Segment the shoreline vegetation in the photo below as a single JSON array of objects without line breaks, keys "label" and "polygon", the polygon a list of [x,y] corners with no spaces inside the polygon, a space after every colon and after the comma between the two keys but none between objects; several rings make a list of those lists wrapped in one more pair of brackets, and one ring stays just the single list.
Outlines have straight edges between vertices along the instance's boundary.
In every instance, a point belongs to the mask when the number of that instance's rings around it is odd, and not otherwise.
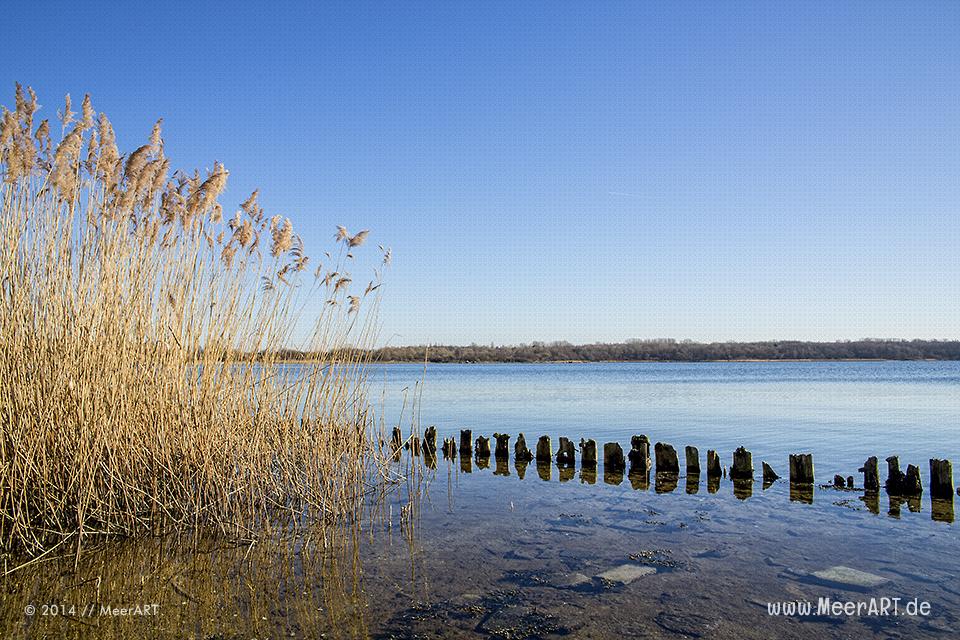
[{"label": "shoreline vegetation", "polygon": [[[312,264],[289,219],[265,214],[256,191],[229,217],[218,202],[229,173],[217,162],[208,173],[171,171],[158,120],[146,144],[122,155],[108,117],[95,113],[88,95],[74,114],[69,96],[56,118],[43,119],[36,94],[17,85],[14,110],[0,110],[0,558],[23,556],[42,556],[64,545],[67,550],[103,537],[205,530],[248,541],[304,523],[325,525],[360,518],[366,498],[403,478],[389,467],[376,433],[383,430],[367,400],[365,368],[371,353],[355,347],[375,344],[380,277],[390,251],[373,264],[374,281],[353,283],[351,274],[368,231],[351,234],[339,226],[334,249]],[[294,343],[322,356],[292,378],[277,369],[280,346]],[[312,333],[294,342],[296,328],[310,322]]]},{"label": "shoreline vegetation", "polygon": [[[819,342],[801,341],[723,342],[704,343],[682,340],[662,339],[658,340],[636,340],[620,343],[600,343],[576,345],[565,342],[542,342],[505,346],[481,346],[427,345],[377,348],[370,350],[357,350],[372,363],[575,363],[608,362],[721,362],[818,361],[960,360],[960,340],[904,340],[868,339],[852,341]],[[284,349],[276,354],[277,360],[287,363],[310,362],[324,358],[323,354]]]}]

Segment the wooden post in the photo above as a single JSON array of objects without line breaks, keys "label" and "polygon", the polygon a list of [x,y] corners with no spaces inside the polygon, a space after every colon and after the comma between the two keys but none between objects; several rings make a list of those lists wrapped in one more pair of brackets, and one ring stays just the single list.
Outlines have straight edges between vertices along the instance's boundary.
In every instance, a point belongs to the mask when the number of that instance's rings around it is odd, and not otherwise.
[{"label": "wooden post", "polygon": [[933,459],[929,459],[930,471],[930,491],[933,498],[947,499],[952,500],[954,490],[952,472],[952,465],[949,460]]},{"label": "wooden post", "polygon": [[647,474],[651,466],[650,449],[650,442],[646,435],[632,435],[631,442],[631,450],[628,455],[631,465],[631,473],[638,475]]},{"label": "wooden post", "polygon": [[533,458],[533,454],[527,446],[525,440],[524,433],[519,433],[515,445],[515,461],[520,462],[530,462]]},{"label": "wooden post", "polygon": [[613,472],[618,471],[622,472],[625,468],[625,460],[622,448],[619,443],[604,443],[604,471],[609,471]]},{"label": "wooden post", "polygon": [[864,493],[871,494],[879,492],[880,485],[879,483],[878,460],[874,455],[867,459],[862,467],[857,469],[864,474]]},{"label": "wooden post", "polygon": [[916,465],[908,464],[907,470],[906,472],[902,495],[909,496],[918,496],[922,495],[922,486],[919,469]]},{"label": "wooden post", "polygon": [[559,449],[556,457],[556,461],[559,466],[573,466],[575,462],[574,445],[568,438],[560,437],[559,440]]},{"label": "wooden post", "polygon": [[475,442],[476,452],[476,456],[478,459],[483,458],[489,458],[491,453],[490,446],[490,439],[483,436],[478,436]]},{"label": "wooden post", "polygon": [[552,462],[552,449],[550,437],[545,435],[539,438],[536,449],[536,459],[538,463],[546,463],[548,464]]},{"label": "wooden post", "polygon": [[579,446],[581,454],[581,468],[596,468],[597,464],[597,446],[595,440],[591,439],[581,439]]},{"label": "wooden post", "polygon": [[423,443],[424,449],[427,455],[435,456],[437,449],[437,432],[435,426],[431,426],[424,430],[424,439]]},{"label": "wooden post", "polygon": [[496,440],[495,455],[496,459],[509,459],[509,441],[510,435],[506,434],[494,433],[493,436]]},{"label": "wooden post", "polygon": [[452,438],[445,438],[443,441],[443,452],[444,458],[448,459],[452,459],[456,457],[457,451],[456,443],[455,439],[451,437]]},{"label": "wooden post", "polygon": [[460,430],[460,436],[459,453],[461,457],[467,456],[469,457],[472,453],[472,430]]},{"label": "wooden post", "polygon": [[392,445],[394,449],[399,449],[402,447],[403,441],[401,430],[399,427],[394,427],[392,430]]},{"label": "wooden post", "polygon": [[730,475],[731,479],[752,479],[754,471],[752,463],[752,454],[741,446],[733,454],[733,462],[730,471]]},{"label": "wooden post", "polygon": [[906,485],[906,476],[900,469],[899,457],[895,456],[891,456],[885,459],[888,464],[888,476],[885,484],[885,488],[888,494],[895,495],[908,495],[905,493]]},{"label": "wooden post", "polygon": [[699,475],[701,470],[700,465],[698,448],[692,446],[685,446],[686,472],[689,475]]},{"label": "wooden post", "polygon": [[789,458],[790,482],[796,484],[814,484],[814,468],[812,454],[790,454]]},{"label": "wooden post", "polygon": [[779,479],[779,476],[768,463],[762,460],[762,467],[763,481],[765,485],[768,485]]},{"label": "wooden post", "polygon": [[833,484],[835,489],[845,489],[845,480],[842,475],[836,474],[834,478]]},{"label": "wooden post", "polygon": [[715,450],[707,450],[707,474],[708,480],[714,478],[719,479],[722,475],[722,469],[719,457]]},{"label": "wooden post", "polygon": [[656,469],[657,474],[664,473],[679,474],[679,463],[677,453],[673,446],[658,441],[655,445]]}]

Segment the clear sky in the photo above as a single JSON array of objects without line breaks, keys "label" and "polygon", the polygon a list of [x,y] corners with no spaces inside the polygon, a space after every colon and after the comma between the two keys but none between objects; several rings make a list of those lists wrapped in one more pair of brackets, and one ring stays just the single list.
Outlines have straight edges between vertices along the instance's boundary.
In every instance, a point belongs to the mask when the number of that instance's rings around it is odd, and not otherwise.
[{"label": "clear sky", "polygon": [[220,159],[231,172],[223,207],[231,210],[259,185],[267,212],[287,215],[316,254],[331,245],[336,224],[371,229],[371,242],[392,246],[394,257],[384,293],[383,335],[391,344],[521,342],[534,340],[605,341],[650,337],[721,339],[904,337],[960,338],[960,7],[956,2],[871,2],[528,2],[348,3],[171,3],[13,3],[5,7],[0,33],[4,105],[12,103],[14,80],[36,88],[46,117],[53,117],[64,93],[92,93],[95,107],[111,116],[123,149],[143,144],[156,117],[164,117],[166,149],[175,166],[204,168]]}]

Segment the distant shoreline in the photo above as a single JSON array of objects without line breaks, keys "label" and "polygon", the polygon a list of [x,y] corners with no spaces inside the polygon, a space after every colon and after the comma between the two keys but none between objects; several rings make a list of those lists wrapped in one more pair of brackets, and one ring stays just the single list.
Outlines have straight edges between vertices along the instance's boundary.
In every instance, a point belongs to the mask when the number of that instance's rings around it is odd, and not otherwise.
[{"label": "distant shoreline", "polygon": [[[348,349],[338,354],[354,361],[375,362],[385,364],[414,363],[549,363],[628,362],[804,362],[933,361],[960,361],[960,340],[892,340],[868,339],[852,341],[818,342],[790,341],[700,343],[684,340],[663,339],[659,340],[636,340],[620,343],[599,343],[575,345],[567,342],[538,342],[516,345],[444,345],[388,346],[372,349]],[[282,350],[271,355],[279,361],[300,362],[328,359],[322,353]]]},{"label": "distant shoreline", "polygon": [[[716,359],[694,360],[666,359],[650,359],[624,360],[620,359],[598,360],[561,360],[499,361],[489,360],[479,361],[459,360],[449,361],[436,361],[428,360],[427,364],[475,364],[479,365],[518,364],[639,364],[645,363],[656,364],[674,363],[681,364],[733,363],[767,363],[786,362],[790,363],[813,362],[958,362],[960,358],[844,358],[787,358],[779,359],[773,358],[761,359]],[[423,360],[394,360],[382,361],[374,360],[371,364],[391,365],[396,364],[423,364]],[[284,363],[293,363],[308,362],[308,360],[285,360]]]}]

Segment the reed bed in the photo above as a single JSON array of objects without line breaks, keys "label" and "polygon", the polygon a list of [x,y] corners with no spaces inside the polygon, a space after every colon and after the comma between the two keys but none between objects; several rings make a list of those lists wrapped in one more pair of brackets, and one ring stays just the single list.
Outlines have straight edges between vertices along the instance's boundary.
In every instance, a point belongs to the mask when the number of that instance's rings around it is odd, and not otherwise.
[{"label": "reed bed", "polygon": [[[277,524],[358,515],[363,495],[389,478],[366,393],[364,353],[375,337],[380,278],[390,252],[376,258],[370,281],[353,277],[367,233],[338,228],[334,249],[315,262],[309,258],[289,219],[266,215],[255,192],[230,216],[219,203],[229,172],[217,162],[205,173],[171,172],[158,121],[145,145],[121,155],[108,117],[95,114],[88,95],[74,114],[69,98],[53,123],[42,119],[35,94],[17,85],[14,110],[3,109],[0,121],[0,519],[0,550],[35,556],[97,536],[208,528],[249,539]],[[319,355],[290,369],[281,360],[282,349],[293,347]],[[52,140],[51,127],[60,129],[59,143]]]}]

